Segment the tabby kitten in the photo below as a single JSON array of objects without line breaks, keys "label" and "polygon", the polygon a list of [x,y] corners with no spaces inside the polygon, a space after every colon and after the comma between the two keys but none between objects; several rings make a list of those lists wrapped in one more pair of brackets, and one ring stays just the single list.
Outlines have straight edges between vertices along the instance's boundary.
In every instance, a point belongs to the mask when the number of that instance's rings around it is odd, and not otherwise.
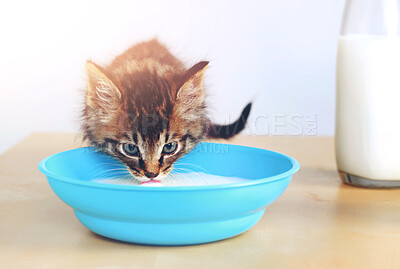
[{"label": "tabby kitten", "polygon": [[207,116],[205,108],[205,93],[203,85],[204,75],[208,62],[204,61],[198,63],[188,69],[155,39],[150,41],[137,44],[121,55],[116,57],[110,65],[104,68],[90,61],[86,65],[88,81],[82,125],[84,139],[97,149],[119,159],[126,165],[130,173],[139,181],[158,180],[167,175],[172,169],[175,161],[190,151],[202,140],[206,138],[229,138],[241,131],[244,127],[250,111],[251,103],[246,106],[238,120],[230,125],[217,125],[212,123]]}]

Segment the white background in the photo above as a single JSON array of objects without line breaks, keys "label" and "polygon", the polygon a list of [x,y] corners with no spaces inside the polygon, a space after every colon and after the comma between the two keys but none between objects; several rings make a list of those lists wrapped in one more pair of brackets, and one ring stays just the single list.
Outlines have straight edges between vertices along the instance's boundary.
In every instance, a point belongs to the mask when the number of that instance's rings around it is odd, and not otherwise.
[{"label": "white background", "polygon": [[201,60],[211,61],[206,80],[209,108],[212,118],[220,123],[235,119],[247,102],[253,101],[254,105],[247,133],[262,135],[334,135],[334,95],[336,49],[344,0],[325,0],[203,1],[143,1],[3,1],[0,7],[0,153],[31,132],[76,132],[79,128],[79,117],[83,99],[82,91],[85,86],[84,62],[89,58],[100,64],[106,64],[133,44],[156,36],[189,66]]}]

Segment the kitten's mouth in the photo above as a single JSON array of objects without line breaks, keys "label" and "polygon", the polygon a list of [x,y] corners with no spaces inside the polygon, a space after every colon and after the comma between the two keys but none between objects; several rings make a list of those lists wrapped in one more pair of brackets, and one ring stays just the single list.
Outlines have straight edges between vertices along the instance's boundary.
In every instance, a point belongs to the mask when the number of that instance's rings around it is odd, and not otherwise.
[{"label": "kitten's mouth", "polygon": [[161,180],[160,180],[151,179],[147,181],[143,181],[141,182],[142,186],[144,184],[148,184],[151,183],[149,184],[156,183],[161,183]]}]

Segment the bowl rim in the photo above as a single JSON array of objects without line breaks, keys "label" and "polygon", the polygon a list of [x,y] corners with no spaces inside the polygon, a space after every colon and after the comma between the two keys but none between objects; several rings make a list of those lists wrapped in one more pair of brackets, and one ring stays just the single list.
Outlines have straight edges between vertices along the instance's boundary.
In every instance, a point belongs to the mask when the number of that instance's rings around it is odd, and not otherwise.
[{"label": "bowl rim", "polygon": [[39,169],[48,179],[50,181],[49,177],[68,183],[76,185],[102,189],[104,190],[108,189],[130,191],[149,191],[153,192],[172,191],[192,191],[211,190],[237,188],[244,187],[279,181],[295,174],[300,169],[300,165],[297,160],[287,155],[274,151],[253,147],[224,143],[202,142],[198,145],[206,144],[225,145],[241,150],[265,153],[274,155],[274,156],[291,162],[292,166],[289,170],[272,176],[258,179],[250,180],[243,182],[214,185],[186,186],[171,186],[155,187],[136,185],[105,184],[100,182],[88,181],[58,175],[47,169],[46,162],[58,155],[65,154],[66,152],[79,151],[86,149],[90,149],[93,147],[82,147],[64,151],[53,154],[41,160],[38,166]]}]

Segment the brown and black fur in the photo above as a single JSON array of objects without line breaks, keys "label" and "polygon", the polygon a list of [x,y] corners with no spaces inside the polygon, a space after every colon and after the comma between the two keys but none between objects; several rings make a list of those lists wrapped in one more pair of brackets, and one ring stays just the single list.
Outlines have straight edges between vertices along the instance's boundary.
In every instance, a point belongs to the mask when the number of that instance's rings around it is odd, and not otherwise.
[{"label": "brown and black fur", "polygon": [[[240,132],[244,128],[252,104],[247,105],[239,119],[232,124],[224,126],[212,124],[206,114],[203,82],[204,72],[208,64],[205,60],[188,69],[163,46],[156,39],[133,46],[121,55],[116,57],[111,64],[103,68],[90,61],[87,62],[88,85],[82,127],[85,139],[96,148],[119,159],[125,164],[132,175],[142,181],[164,176],[170,172],[175,161],[190,151],[202,140],[208,137],[217,138],[228,138]],[[136,158],[128,157],[121,153],[118,147],[122,143],[137,144],[141,151],[140,156]],[[160,155],[160,150],[167,142],[176,141],[179,145],[179,150],[171,156]]]}]

